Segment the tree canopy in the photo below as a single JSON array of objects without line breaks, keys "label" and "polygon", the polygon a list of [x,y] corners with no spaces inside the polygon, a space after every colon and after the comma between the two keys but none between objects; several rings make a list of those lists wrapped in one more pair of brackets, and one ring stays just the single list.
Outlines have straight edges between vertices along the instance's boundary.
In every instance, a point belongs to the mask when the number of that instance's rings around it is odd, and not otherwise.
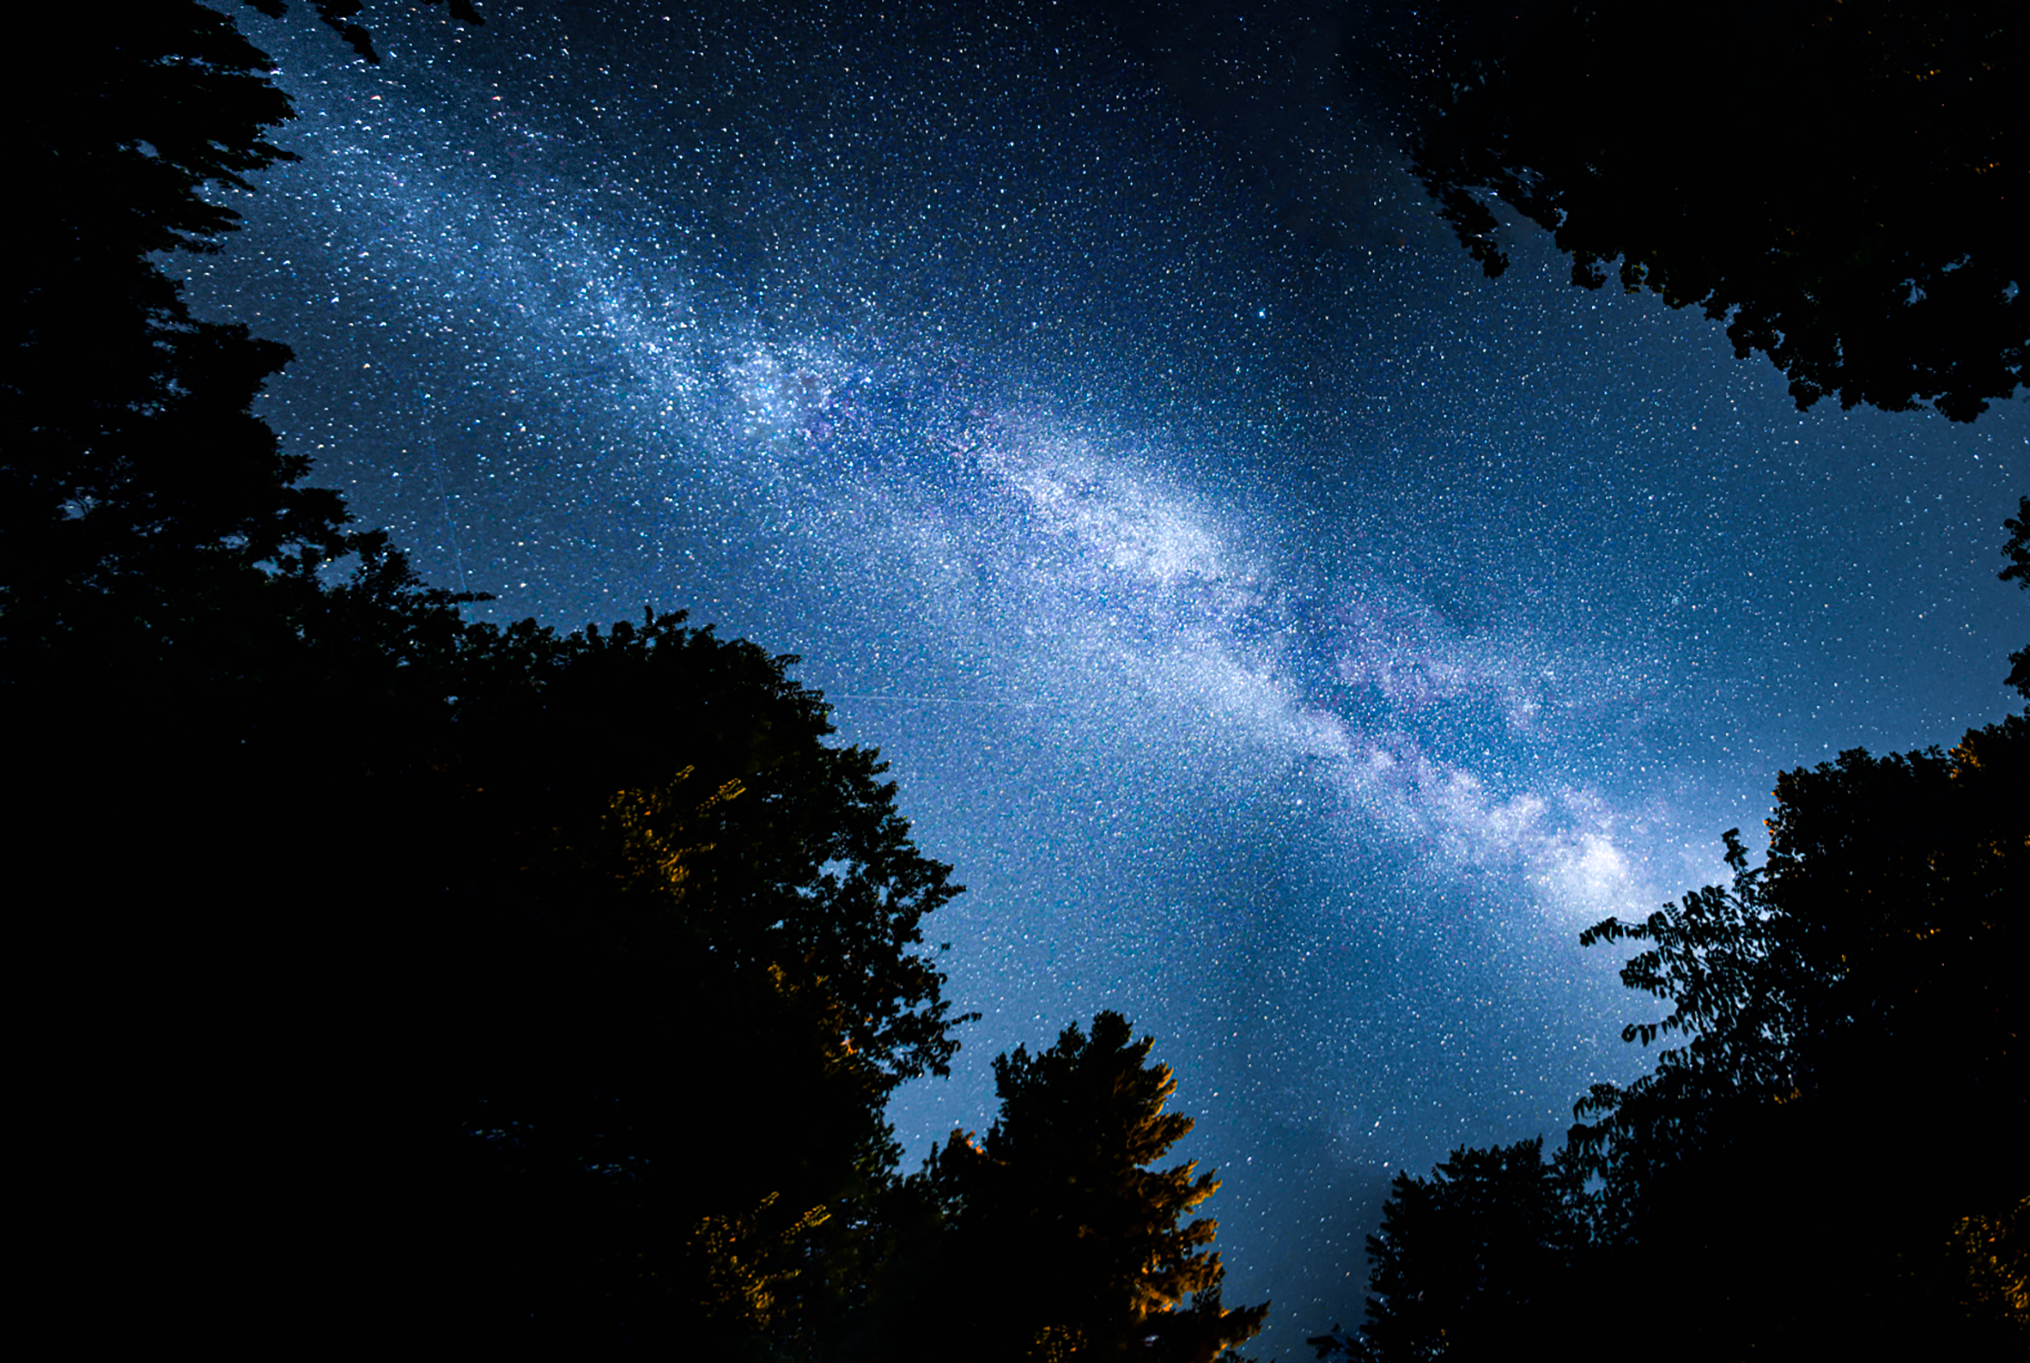
[{"label": "tree canopy", "polygon": [[1176,1086],[1170,1068],[1150,1061],[1154,1038],[1135,1039],[1126,1018],[1109,1010],[1095,1017],[1090,1035],[1069,1026],[1050,1049],[1033,1056],[1022,1046],[993,1063],[1002,1112],[982,1143],[957,1130],[930,1161],[922,1181],[948,1229],[934,1244],[943,1266],[915,1305],[916,1325],[898,1332],[898,1356],[1016,1361],[1084,1357],[1210,1362],[1260,1331],[1268,1305],[1228,1310],[1221,1305],[1222,1267],[1214,1250],[1215,1221],[1182,1219],[1218,1190],[1218,1180],[1189,1163],[1152,1169],[1193,1126],[1191,1118],[1163,1111]]},{"label": "tree canopy", "polygon": [[[2030,783],[2030,714],[1968,732],[1956,748],[1874,757],[1861,750],[1779,777],[1766,865],[1751,868],[1736,833],[1726,835],[1732,884],[1705,887],[1633,924],[1612,918],[1586,931],[1583,942],[1634,944],[1622,981],[1672,1005],[1662,1019],[1628,1025],[1624,1041],[1666,1044],[1650,1072],[1627,1086],[1597,1085],[1576,1104],[1580,1117],[1554,1163],[1542,1164],[1534,1145],[1458,1153],[1429,1180],[1398,1178],[1376,1242],[1368,1328],[1357,1338],[1320,1337],[1319,1351],[1372,1359],[1495,1357],[1509,1331],[1580,1319],[1607,1334],[1641,1329],[1663,1294],[1698,1303],[1650,1352],[1665,1359],[1926,1347],[1960,1357],[2009,1346],[2030,1324],[2022,1299],[2020,1132],[2030,1128],[2030,1062],[2024,1051],[2025,987],[2019,966],[2030,947],[2030,839],[2020,792]],[[1912,1159],[1941,1141],[1948,1122],[1950,1154]]]},{"label": "tree canopy", "polygon": [[[12,87],[27,172],[44,191],[5,323],[12,362],[0,389],[0,690],[22,804],[7,825],[26,956],[47,962],[64,1021],[31,1058],[42,1162],[73,1199],[57,1241],[76,1281],[125,1282],[120,1255],[152,1264],[133,1311],[162,1320],[216,1309],[196,1276],[232,1281],[247,1300],[231,1327],[255,1338],[329,1310],[307,1299],[342,1294],[510,1347],[566,1338],[665,1349],[673,1338],[810,1353],[865,1265],[872,1200],[893,1178],[885,1098],[905,1078],[946,1071],[959,1042],[922,921],[959,891],[915,846],[876,753],[835,744],[823,699],[789,678],[793,661],[663,615],[575,633],[466,620],[461,596],[425,586],[382,532],[362,532],[250,406],[287,350],[189,313],[160,253],[217,250],[238,220],[215,196],[289,156],[266,138],[290,113],[267,59],[215,10],[172,1],[106,23],[91,7],[36,16],[64,74]],[[218,1250],[190,1256],[174,1242],[197,1224]]]},{"label": "tree canopy", "polygon": [[[215,253],[240,222],[227,197],[253,189],[252,174],[296,158],[268,138],[294,115],[288,97],[269,80],[275,65],[222,13],[191,0],[162,0],[108,17],[95,6],[43,7],[22,22],[33,48],[60,58],[35,63],[0,94],[24,183],[35,185],[35,210],[14,215],[17,253],[35,267],[13,271],[0,315],[0,344],[10,359],[0,390],[0,623],[12,647],[35,647],[82,626],[105,647],[107,630],[146,616],[151,649],[171,643],[192,599],[248,589],[241,571],[307,569],[360,548],[338,493],[306,485],[308,459],[284,452],[273,431],[250,411],[259,387],[291,358],[286,345],[253,337],[244,325],[194,318],[158,259],[166,252]],[[371,59],[358,0],[312,0],[315,11]],[[457,18],[480,22],[468,0],[449,0]],[[250,0],[263,13],[282,14],[282,0]]]},{"label": "tree canopy", "polygon": [[1621,285],[1722,318],[1739,357],[1761,351],[1783,371],[1800,408],[1828,396],[1895,411],[1929,403],[1952,420],[1968,421],[2030,380],[2030,298],[2023,289],[2030,168],[2018,108],[2027,52],[2022,10],[2004,0],[1914,4],[1901,0],[1735,0],[1658,8],[1574,0],[1446,0],[1425,8],[1425,102],[1410,139],[1414,170],[1489,276],[1508,264],[1491,198],[1546,229],[1572,258],[1574,283],[1597,289],[1617,260]]},{"label": "tree canopy", "polygon": [[266,140],[267,131],[291,117],[289,101],[267,78],[273,64],[217,12],[186,0],[140,7],[111,28],[87,6],[40,12],[32,22],[49,48],[71,56],[9,85],[8,110],[24,178],[38,187],[37,211],[17,215],[18,247],[35,268],[13,271],[0,334],[10,360],[0,387],[0,595],[8,644],[22,648],[74,628],[83,615],[151,614],[159,636],[170,627],[165,593],[215,591],[242,568],[345,552],[347,515],[336,493],[301,486],[308,461],[282,453],[273,432],[249,411],[260,384],[289,358],[285,346],[253,338],[243,325],[195,320],[153,256],[170,251],[215,252],[239,218],[214,196],[290,155]]},{"label": "tree canopy", "polygon": [[1427,1178],[1400,1173],[1393,1180],[1380,1231],[1367,1240],[1372,1270],[1366,1320],[1356,1337],[1336,1332],[1310,1341],[1321,1356],[1340,1354],[1365,1359],[1511,1356],[1517,1340],[1549,1339],[1566,1326],[1560,1319],[1562,1279],[1585,1238],[1573,1208],[1580,1187],[1569,1171],[1543,1162],[1541,1138],[1489,1149],[1459,1148]]},{"label": "tree canopy", "polygon": [[[466,1133],[441,1169],[457,1196],[446,1204],[440,1303],[503,1344],[599,1340],[619,1349],[770,1343],[806,1357],[875,1251],[867,1221],[898,1154],[882,1114],[889,1092],[907,1077],[945,1072],[958,1043],[933,950],[923,948],[921,921],[957,894],[946,868],[916,850],[874,753],[830,746],[826,707],[786,675],[792,661],[652,613],[644,624],[551,639],[529,678],[458,700],[455,731],[419,787],[435,806],[437,858],[409,870],[433,905],[434,936],[416,940],[435,966],[417,992],[415,1034],[442,1037],[446,1062],[431,1083],[448,1130]],[[528,1303],[544,1303],[546,1319],[528,1324]]]}]

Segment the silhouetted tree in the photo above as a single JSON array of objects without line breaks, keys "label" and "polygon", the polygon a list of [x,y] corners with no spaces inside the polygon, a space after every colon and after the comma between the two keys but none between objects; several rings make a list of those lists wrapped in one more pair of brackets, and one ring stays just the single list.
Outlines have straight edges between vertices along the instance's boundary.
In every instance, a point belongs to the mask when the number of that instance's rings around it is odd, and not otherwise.
[{"label": "silhouetted tree", "polygon": [[1033,1057],[1022,1046],[994,1062],[1001,1114],[981,1145],[956,1130],[921,1176],[949,1230],[932,1244],[931,1280],[889,1347],[895,1357],[1013,1360],[1142,1358],[1206,1363],[1258,1333],[1269,1307],[1223,1309],[1214,1221],[1182,1219],[1218,1189],[1218,1181],[1189,1163],[1151,1170],[1192,1127],[1192,1119],[1163,1110],[1176,1085],[1169,1067],[1149,1062],[1153,1038],[1135,1040],[1127,1020],[1110,1010],[1095,1017],[1090,1038],[1074,1025],[1051,1048]]},{"label": "silhouetted tree", "polygon": [[464,1200],[448,1218],[442,1284],[470,1326],[523,1345],[593,1339],[617,1349],[717,1348],[806,1353],[847,1310],[874,1253],[867,1220],[898,1154],[882,1114],[889,1093],[907,1078],[946,1071],[959,1043],[921,920],[958,894],[946,868],[916,850],[875,753],[829,746],[828,708],[786,676],[791,661],[651,613],[646,622],[557,639],[529,675],[458,699],[456,724],[433,777],[436,860],[417,868],[414,892],[432,904],[434,938],[412,937],[437,965],[419,989],[415,1034],[445,1038],[448,1054],[418,1077],[423,1110],[434,1088],[448,1129],[470,1133],[452,1159]]},{"label": "silhouetted tree", "polygon": [[[260,599],[245,574],[303,572],[360,548],[337,492],[303,486],[308,459],[283,453],[273,431],[250,410],[261,384],[290,358],[286,346],[253,337],[244,325],[195,319],[160,261],[167,254],[216,252],[240,220],[224,199],[252,187],[248,176],[295,157],[267,139],[292,113],[289,98],[269,80],[275,66],[222,13],[190,0],[162,0],[108,14],[95,5],[39,6],[16,24],[23,49],[37,54],[0,95],[22,183],[35,186],[33,206],[10,220],[16,258],[33,264],[11,272],[0,320],[7,370],[0,378],[0,659],[10,674],[38,669],[37,654],[90,652],[110,668],[145,667],[171,649],[200,654],[180,632],[191,620],[254,608]],[[312,0],[317,12],[361,46],[356,0]],[[450,0],[455,15],[478,22],[466,0]],[[279,15],[280,0],[258,0],[257,9]]]},{"label": "silhouetted tree", "polygon": [[1494,276],[1507,265],[1490,196],[1550,231],[1573,260],[1574,283],[1598,288],[1617,257],[1622,285],[1725,319],[1738,355],[1762,351],[1787,375],[1800,408],[1828,394],[1893,411],[1931,402],[1948,418],[1967,421],[2029,380],[2030,298],[2022,288],[2022,242],[2030,237],[2030,162],[2015,111],[2026,70],[2022,10],[2003,0],[1918,5],[1892,0],[1633,6],[1577,0],[1446,0],[1425,8],[1428,103],[1410,138],[1415,170],[1476,259]]},{"label": "silhouetted tree", "polygon": [[[645,624],[588,629],[557,642],[531,676],[459,697],[453,767],[478,821],[517,837],[514,874],[524,884],[575,873],[582,858],[631,867],[633,855],[612,842],[614,791],[631,792],[639,828],[655,828],[661,788],[677,771],[694,770],[689,787],[711,791],[736,781],[745,794],[716,807],[721,831],[685,859],[693,887],[685,899],[719,954],[746,971],[780,966],[794,980],[836,994],[850,1051],[882,1092],[923,1073],[942,1073],[957,1048],[939,992],[942,976],[920,955],[920,920],[959,893],[945,867],[917,851],[874,751],[830,746],[829,706],[787,675],[795,659],[683,625],[684,616],[649,613]],[[629,716],[626,741],[614,742],[615,715]]]},{"label": "silhouetted tree", "polygon": [[252,338],[242,325],[195,321],[154,257],[164,252],[214,252],[238,221],[217,192],[248,187],[246,175],[292,157],[266,140],[266,131],[290,117],[289,101],[267,78],[273,64],[217,12],[186,0],[163,0],[108,20],[91,6],[42,7],[25,21],[40,57],[4,95],[22,182],[36,186],[34,209],[14,215],[17,258],[34,264],[11,272],[0,336],[10,360],[0,384],[0,646],[17,669],[36,651],[124,641],[144,658],[177,646],[176,621],[209,594],[240,592],[237,574],[345,552],[347,515],[336,493],[299,487],[308,461],[281,453],[273,432],[248,410],[259,385],[289,357],[285,347]]},{"label": "silhouetted tree", "polygon": [[1629,941],[1645,946],[1621,968],[1622,983],[1674,1003],[1672,1011],[1658,1022],[1628,1024],[1621,1039],[1647,1046],[1660,1037],[1681,1035],[1684,1043],[1660,1050],[1653,1070],[1627,1087],[1599,1083],[1575,1105],[1578,1116],[1604,1114],[1599,1122],[1574,1127],[1570,1144],[1586,1171],[1604,1179],[1606,1191],[1600,1202],[1609,1237],[1629,1233],[1615,1218],[1633,1214],[1645,1193],[1670,1168],[1708,1156],[1723,1133],[1714,1127],[1737,1115],[1742,1104],[1774,1101],[1795,1091],[1797,1059],[1792,1043],[1801,1012],[1810,1006],[1804,991],[1824,982],[1784,977],[1796,963],[1783,957],[1762,868],[1750,868],[1736,828],[1725,833],[1726,859],[1734,873],[1731,886],[1707,886],[1631,925],[1612,918],[1581,933],[1582,946]]},{"label": "silhouetted tree", "polygon": [[[1683,1336],[1683,1348],[1800,1350],[1810,1342],[1941,1344],[1961,1331],[1972,1349],[1991,1325],[1955,1312],[1950,1249],[1953,1227],[1968,1215],[2001,1215],[2027,1190],[2017,1145],[2030,1117],[2030,1076],[2021,1041],[2026,995],[2016,963],[2030,947],[2030,829],[2019,792],[2030,784],[2030,716],[1969,732],[1958,747],[1873,758],[1861,751],[1779,777],[1769,858],[1758,878],[1729,843],[1738,876],[1731,896],[1710,889],[1633,927],[1609,920],[1587,938],[1650,944],[1623,972],[1626,982],[1679,1005],[1663,1023],[1629,1029],[1640,1040],[1677,1027],[1691,1038],[1627,1090],[1599,1089],[1579,1106],[1601,1120],[1574,1128],[1571,1145],[1583,1168],[1600,1175],[1602,1232],[1634,1248],[1612,1271],[1681,1281],[1717,1306]],[[1785,1244],[1781,1279],[1721,1267],[1732,1247]],[[1912,1161],[1900,1153],[1921,1149],[1942,1102],[1953,1111],[1954,1153],[1950,1161]]]},{"label": "silhouetted tree", "polygon": [[1367,1244],[1372,1269],[1365,1323],[1356,1337],[1335,1333],[1310,1340],[1319,1358],[1372,1360],[1513,1358],[1520,1342],[1550,1339],[1572,1328],[1564,1312],[1587,1238],[1580,1182],[1573,1168],[1544,1162],[1540,1137],[1502,1148],[1457,1150],[1426,1179],[1398,1173],[1392,1184],[1381,1230]]},{"label": "silhouetted tree", "polygon": [[[1368,1326],[1357,1341],[1321,1338],[1320,1349],[1373,1359],[1478,1358],[1503,1331],[1547,1330],[1560,1316],[1610,1335],[1644,1332],[1646,1353],[1665,1359],[1926,1350],[1968,1358],[2019,1345],[2030,1318],[2012,1309],[2009,1219],[2029,1189],[2018,1147],[2030,1121],[2030,1072],[2023,1045],[2026,992],[2019,967],[2030,945],[2030,825],[2020,791],[2030,787],[2030,714],[1967,733],[1957,748],[1873,757],[1861,751],[1779,777],[1767,863],[1752,869],[1735,832],[1726,836],[1733,883],[1703,888],[1633,924],[1613,918],[1586,931],[1582,942],[1635,944],[1622,980],[1673,1005],[1661,1020],[1629,1025],[1625,1041],[1671,1039],[1651,1072],[1627,1086],[1598,1085],[1577,1104],[1580,1116],[1555,1167],[1515,1160],[1515,1151],[1461,1152],[1430,1181],[1398,1179],[1377,1241]],[[1573,1215],[1563,1243],[1532,1258],[1527,1234],[1489,1229],[1558,1225],[1551,1188]],[[1476,1288],[1503,1243],[1516,1247],[1498,1281],[1516,1295],[1488,1300]],[[1941,1112],[1951,1114],[1951,1158],[1913,1158],[1938,1136]],[[1648,1326],[1666,1300],[1696,1302],[1660,1334]]]}]

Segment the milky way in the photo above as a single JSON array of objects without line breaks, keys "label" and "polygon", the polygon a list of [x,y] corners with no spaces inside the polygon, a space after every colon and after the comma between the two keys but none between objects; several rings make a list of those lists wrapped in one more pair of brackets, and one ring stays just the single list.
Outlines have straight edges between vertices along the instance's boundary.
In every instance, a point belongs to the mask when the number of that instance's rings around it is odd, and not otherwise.
[{"label": "milky way", "polygon": [[1718,877],[1721,830],[1759,827],[1775,772],[1847,749],[1942,744],[2008,710],[2004,655],[2024,631],[1997,571],[2002,519],[2030,482],[2021,403],[1959,428],[1930,416],[1794,410],[1773,370],[1735,360],[1717,326],[1646,299],[1574,291],[1541,241],[1519,233],[1510,274],[1488,282],[1433,222],[1382,136],[1395,112],[1350,82],[1335,54],[1375,19],[1248,7],[1247,21],[1156,9],[1105,18],[1039,2],[957,17],[952,8],[725,5],[697,15],[626,3],[538,11],[489,3],[485,29],[387,17],[374,70],[313,22],[236,16],[279,61],[301,117],[281,135],[305,160],[267,176],[238,241],[192,274],[193,301],[296,348],[262,410],[367,522],[389,525],[433,581],[498,594],[487,614],[571,625],[670,608],[803,659],[796,675],[831,698],[841,739],[882,749],[921,843],[971,889],[934,922],[960,1007],[981,1010],[953,1079],[905,1089],[891,1113],[913,1157],[948,1127],[991,1121],[990,1056],[1113,1006],[1154,1035],[1200,1125],[1186,1148],[1227,1179],[1215,1203],[1234,1301],[1277,1296],[1276,1352],[1358,1310],[1361,1250],[1387,1176],[1462,1144],[1562,1131],[1574,1093],[1639,1062],[1613,1036],[1640,1009],[1575,932]]}]

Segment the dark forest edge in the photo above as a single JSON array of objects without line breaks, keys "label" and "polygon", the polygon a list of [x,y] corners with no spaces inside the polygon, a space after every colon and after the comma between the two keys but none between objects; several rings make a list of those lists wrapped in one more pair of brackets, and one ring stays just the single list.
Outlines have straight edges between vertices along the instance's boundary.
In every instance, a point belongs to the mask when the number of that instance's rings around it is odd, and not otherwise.
[{"label": "dark forest edge", "polygon": [[1418,113],[1406,139],[1414,170],[1472,256],[1494,277],[1508,264],[1496,202],[1552,234],[1580,287],[1600,288],[1614,271],[1622,286],[1722,319],[1739,358],[1762,352],[1784,373],[1800,409],[1828,396],[1893,412],[1928,405],[1952,420],[1968,421],[2030,383],[2030,302],[2021,243],[2030,239],[2030,163],[2019,106],[2025,70],[2025,11],[2011,0],[1964,0],[1915,6],[1903,0],[1704,0],[1698,4],[1632,5],[1583,0],[1439,0],[1419,6],[1404,41]]},{"label": "dark forest edge", "polygon": [[[467,1348],[754,1359],[1021,1359],[1122,1354],[1206,1363],[1259,1331],[1267,1306],[1225,1309],[1212,1220],[1190,1216],[1219,1185],[1187,1164],[1154,1169],[1192,1123],[1165,1110],[1175,1081],[1116,1013],[995,1063],[1003,1112],[981,1141],[961,1132],[907,1178],[884,1109],[899,1083],[948,1071],[961,1027],[923,923],[961,890],[915,846],[876,752],[833,745],[828,706],[788,675],[794,661],[660,613],[565,635],[529,619],[502,628],[461,614],[477,597],[428,587],[381,531],[364,530],[250,408],[287,349],[190,314],[159,255],[219,250],[238,218],[211,195],[291,156],[266,135],[292,115],[267,59],[219,12],[164,2],[106,21],[88,6],[35,18],[39,42],[82,59],[9,91],[31,178],[43,189],[5,319],[11,364],[0,402],[0,682],[17,788],[34,794],[8,823],[24,941],[58,1007],[34,1049],[35,1161],[64,1191],[47,1280],[85,1333],[264,1341],[396,1330]],[[310,8],[365,58],[374,54],[354,0],[317,0]],[[1016,1277],[1050,1286],[1009,1299]]]},{"label": "dark forest edge", "polygon": [[[28,1065],[39,1118],[32,1159],[62,1191],[44,1276],[88,1331],[271,1341],[399,1326],[458,1346],[746,1359],[1233,1359],[1268,1307],[1224,1308],[1212,1221],[1192,1218],[1218,1181],[1165,1160],[1191,1122],[1165,1110],[1175,1079],[1116,1013],[995,1061],[1001,1115],[982,1139],[958,1133],[908,1176],[883,1110],[898,1083],[949,1070],[960,1026],[923,924],[961,890],[914,846],[877,753],[833,746],[827,706],[766,651],[663,614],[576,632],[466,620],[468,596],[428,587],[381,532],[362,530],[250,407],[286,349],[190,314],[155,254],[219,249],[236,219],[206,196],[290,155],[265,137],[291,115],[266,58],[211,9],[163,2],[110,29],[87,8],[35,21],[53,50],[96,54],[7,94],[46,212],[20,215],[38,269],[14,276],[0,427],[0,691],[23,808],[9,823],[21,958],[50,998]],[[1653,1035],[1680,1039],[1637,1084],[1587,1095],[1583,1123],[1549,1164],[1537,1143],[1456,1154],[1430,1180],[1399,1178],[1379,1237],[1367,1332],[1321,1345],[1361,1357],[1475,1357],[1482,1340],[1637,1327],[1664,1281],[1706,1294],[1709,1352],[1879,1323],[1979,1342],[2022,1328],[2025,1226],[2000,1132],[2022,1129],[2021,952],[2025,719],[2016,717],[1940,752],[1842,761],[1781,778],[1769,864],[1699,892],[1638,924],[1602,923],[1588,937],[1643,946],[1623,978],[1675,1005]],[[1797,1313],[1730,1270],[1743,1246],[1779,1245],[1853,1315]],[[316,0],[315,14],[370,53],[354,0]],[[2026,499],[2003,575],[2030,586]],[[1949,1163],[1908,1158],[1937,1144],[1941,1107],[1954,1122]],[[2011,679],[2030,696],[2030,648]]]},{"label": "dark forest edge", "polygon": [[[1875,758],[1862,751],[1780,776],[1766,864],[1751,869],[1735,830],[1726,834],[1732,884],[1701,888],[1635,924],[1611,918],[1585,932],[1583,944],[1632,943],[1622,982],[1672,1005],[1662,1020],[1627,1026],[1622,1039],[1646,1046],[1669,1037],[1650,1072],[1628,1086],[1597,1085],[1574,1106],[1578,1121],[1549,1161],[1540,1141],[1456,1151],[1427,1178],[1398,1175],[1369,1253],[1374,1272],[1362,1330],[1314,1338],[1319,1357],[1368,1361],[1507,1357],[1516,1339],[1553,1338],[1579,1324],[1608,1338],[1643,1330],[1645,1356],[1689,1360],[1759,1355],[2005,1357],[2030,1333],[2030,1193],[2019,1148],[2030,1106],[2020,967],[2030,943],[2030,851],[2021,792],[2030,786],[2030,712],[1968,733],[1957,747]],[[1663,1333],[1653,1327],[1663,1300],[1686,1303]]]},{"label": "dark forest edge", "polygon": [[[1632,944],[1622,983],[1672,1005],[1662,1019],[1625,1026],[1622,1041],[1660,1048],[1651,1071],[1625,1087],[1601,1083],[1579,1098],[1563,1145],[1545,1159],[1542,1137],[1495,1148],[1461,1147],[1425,1177],[1397,1174],[1369,1249],[1370,1291],[1361,1326],[1311,1338],[1318,1359],[1364,1363],[1511,1358],[1518,1340],[1641,1338],[1644,1356],[1665,1360],[1839,1356],[2008,1357],[2030,1344],[2030,1179],[2019,1148],[2030,1117],[2022,964],[2030,950],[2030,710],[1966,733],[1956,747],[1874,757],[1860,749],[1778,776],[1766,863],[1751,868],[1737,829],[1724,834],[1731,883],[1702,887],[1634,924],[1610,917],[1580,935],[1582,946]],[[2030,496],[2004,525],[2002,580],[2030,591]],[[2030,645],[2012,654],[2008,685],[2030,699]]]},{"label": "dark forest edge", "polygon": [[[1778,776],[1766,863],[1751,868],[1737,828],[1723,835],[1731,883],[1702,887],[1634,924],[1612,917],[1581,933],[1582,946],[1633,944],[1621,981],[1672,1006],[1660,1020],[1627,1024],[1620,1039],[1646,1047],[1665,1039],[1651,1071],[1625,1087],[1600,1083],[1578,1099],[1564,1144],[1546,1160],[1541,1137],[1505,1146],[1457,1149],[1427,1177],[1397,1174],[1368,1253],[1372,1270],[1363,1324],[1311,1338],[1318,1359],[1367,1363],[1510,1358],[1518,1341],[1566,1338],[1581,1324],[1596,1338],[1642,1338],[1645,1357],[1691,1361],[1756,1356],[2008,1357],[2030,1344],[2030,1179],[2019,1148],[2030,1117],[2022,963],[2030,949],[2030,710],[1966,733],[1958,745],[1875,758],[1862,749]],[[2030,496],[2004,524],[2002,580],[2030,591]],[[2030,699],[2030,645],[2012,654],[2008,685]]]}]

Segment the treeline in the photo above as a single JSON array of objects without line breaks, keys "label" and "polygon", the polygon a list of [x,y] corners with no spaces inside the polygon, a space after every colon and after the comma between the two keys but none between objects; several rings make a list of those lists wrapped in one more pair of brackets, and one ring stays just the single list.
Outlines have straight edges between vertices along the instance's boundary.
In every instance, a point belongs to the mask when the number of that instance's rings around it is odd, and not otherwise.
[{"label": "treeline", "polygon": [[1597,289],[1609,281],[1723,321],[1738,358],[1760,353],[1783,372],[1801,409],[1827,397],[1895,412],[1928,405],[1951,420],[1970,421],[2030,383],[2030,298],[2020,289],[2023,240],[2030,234],[2030,149],[2016,113],[2029,54],[2022,8],[2008,0],[1942,0],[1922,6],[1888,0],[1700,0],[1695,4],[1630,5],[1589,0],[1430,0],[1408,11],[1382,73],[1413,105],[1406,141],[1412,168],[1462,243],[1493,277],[1507,268],[1506,232],[1492,208],[1496,201],[1547,233],[1571,259],[1573,284]]}]

